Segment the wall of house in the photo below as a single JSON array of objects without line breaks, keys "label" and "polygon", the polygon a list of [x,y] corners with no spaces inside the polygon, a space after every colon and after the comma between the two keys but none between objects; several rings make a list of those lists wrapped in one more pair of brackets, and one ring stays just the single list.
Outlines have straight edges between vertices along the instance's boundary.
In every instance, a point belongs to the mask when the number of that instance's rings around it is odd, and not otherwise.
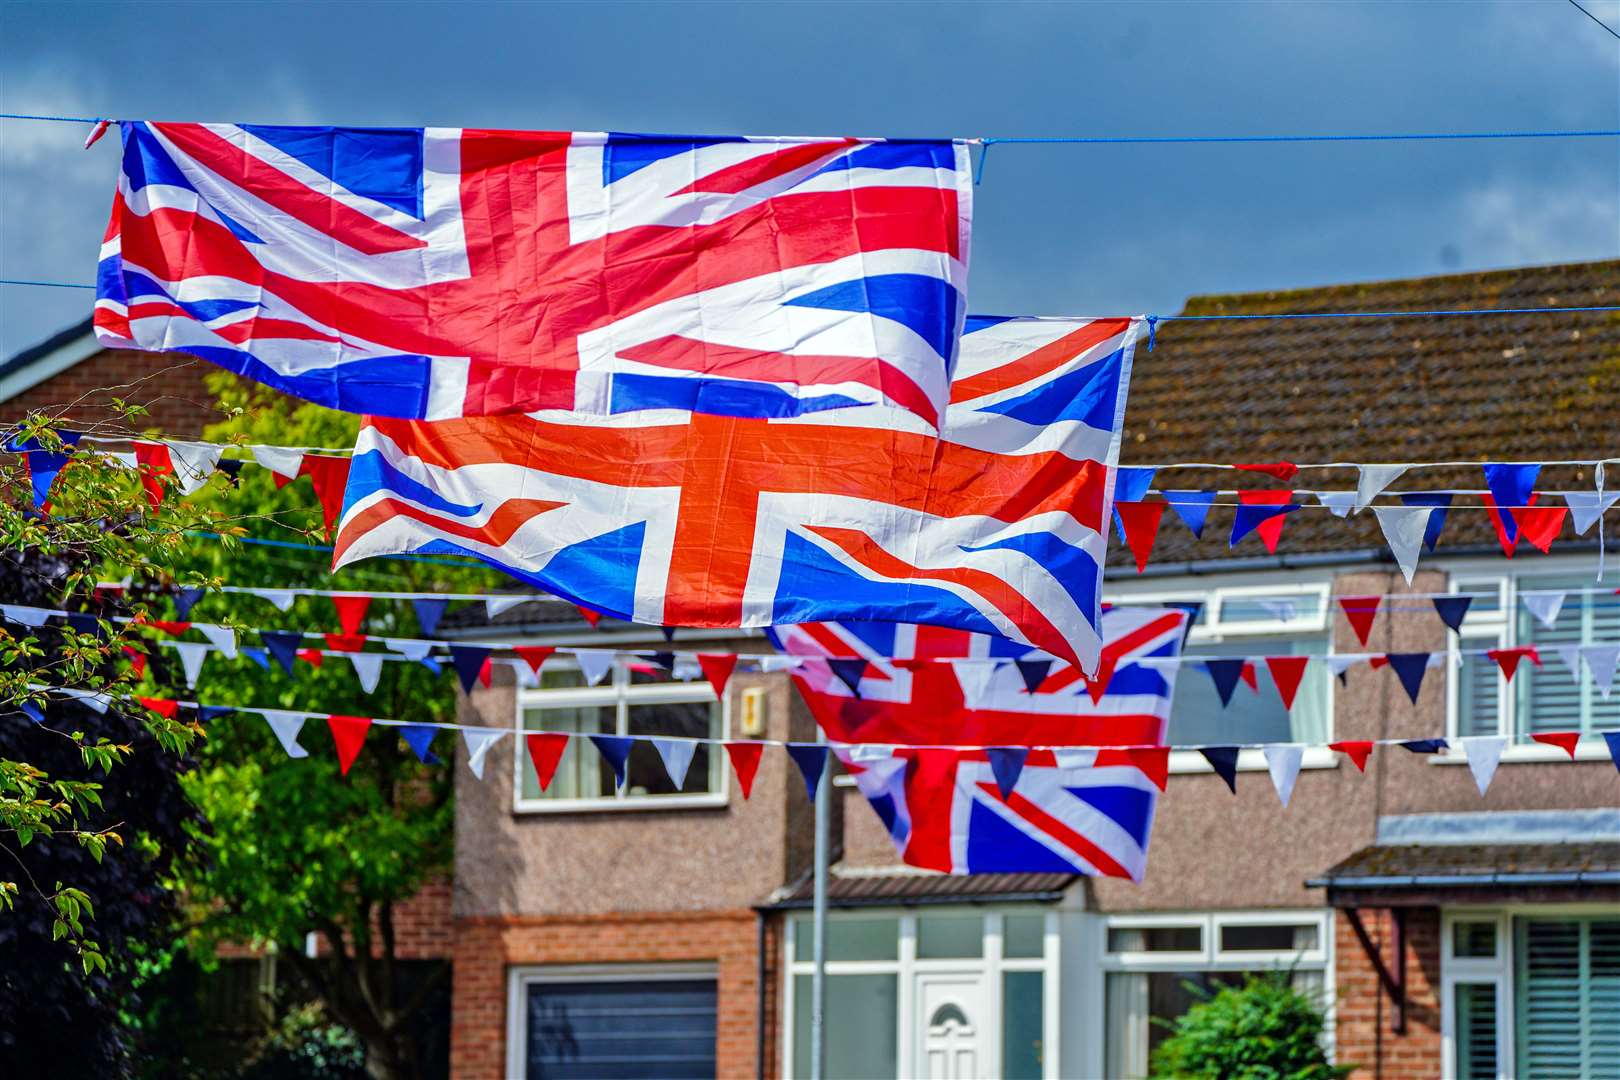
[{"label": "wall of house", "polygon": [[[1438,908],[1412,908],[1406,914],[1406,1032],[1398,1036],[1391,1031],[1392,1012],[1389,997],[1381,991],[1376,971],[1343,912],[1336,916],[1334,938],[1337,997],[1335,1019],[1335,1062],[1356,1067],[1353,1077],[1376,1077],[1380,1080],[1429,1080],[1442,1074],[1440,913]],[[1363,925],[1392,973],[1396,962],[1391,940],[1392,922],[1387,909],[1367,909],[1362,912]]]},{"label": "wall of house", "polygon": [[158,355],[126,350],[111,350],[99,352],[0,404],[0,423],[11,423],[36,410],[56,411],[72,404],[66,413],[70,423],[75,420],[96,425],[99,431],[108,427],[108,406],[113,396],[148,407],[148,415],[135,419],[134,430],[154,429],[163,434],[183,437],[199,435],[203,426],[224,418],[213,408],[214,398],[204,384],[204,377],[221,369],[205,361],[177,354]]}]

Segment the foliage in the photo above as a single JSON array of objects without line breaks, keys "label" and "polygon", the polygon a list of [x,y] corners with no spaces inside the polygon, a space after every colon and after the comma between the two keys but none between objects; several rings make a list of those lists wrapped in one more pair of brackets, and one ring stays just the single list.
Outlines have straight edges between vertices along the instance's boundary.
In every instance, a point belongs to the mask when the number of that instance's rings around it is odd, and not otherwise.
[{"label": "foliage", "polygon": [[1292,987],[1288,971],[1271,971],[1247,975],[1241,985],[1224,987],[1211,996],[1193,985],[1188,988],[1205,998],[1172,1024],[1173,1033],[1153,1051],[1152,1077],[1265,1080],[1329,1080],[1350,1074],[1351,1068],[1331,1065],[1321,1043],[1324,1021],[1320,1008],[1310,997]]},{"label": "foliage", "polygon": [[331,1022],[319,1004],[307,1004],[290,1010],[255,1052],[251,1059],[236,1072],[232,1080],[367,1080],[364,1048],[350,1031]]}]

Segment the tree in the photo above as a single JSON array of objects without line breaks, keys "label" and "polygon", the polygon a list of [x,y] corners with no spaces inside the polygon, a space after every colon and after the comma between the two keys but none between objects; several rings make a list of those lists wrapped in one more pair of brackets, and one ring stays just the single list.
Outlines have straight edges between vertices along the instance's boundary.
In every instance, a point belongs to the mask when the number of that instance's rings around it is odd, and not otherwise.
[{"label": "tree", "polygon": [[1190,987],[1205,998],[1172,1024],[1173,1033],[1153,1051],[1151,1076],[1167,1078],[1204,1078],[1208,1080],[1328,1080],[1348,1075],[1352,1068],[1330,1065],[1321,1041],[1324,1022],[1322,1012],[1311,998],[1292,987],[1288,971],[1273,971],[1247,975],[1241,985],[1225,986],[1211,997],[1194,987]]}]

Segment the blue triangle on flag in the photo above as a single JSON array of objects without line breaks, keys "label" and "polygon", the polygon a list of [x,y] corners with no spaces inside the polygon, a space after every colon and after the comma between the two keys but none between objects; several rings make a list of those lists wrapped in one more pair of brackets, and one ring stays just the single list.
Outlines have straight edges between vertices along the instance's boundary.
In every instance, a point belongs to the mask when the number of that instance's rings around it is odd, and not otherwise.
[{"label": "blue triangle on flag", "polygon": [[819,744],[809,744],[789,743],[786,747],[787,752],[798,768],[804,780],[809,799],[814,803],[820,781],[825,771],[829,747]]},{"label": "blue triangle on flag", "polygon": [[1435,550],[1446,520],[1448,508],[1453,504],[1453,492],[1436,492],[1434,493],[1404,493],[1399,496],[1405,506],[1428,506],[1433,508],[1428,518],[1423,541],[1425,549],[1432,554]]},{"label": "blue triangle on flag", "polygon": [[66,624],[74,631],[81,634],[89,634],[98,637],[102,636],[99,620],[95,615],[89,613],[71,612],[66,614]]},{"label": "blue triangle on flag", "polygon": [[442,665],[436,657],[428,656],[424,656],[419,662],[434,674],[437,675],[442,673]]},{"label": "blue triangle on flag", "polygon": [[1236,746],[1210,746],[1200,748],[1200,752],[1214,771],[1226,784],[1231,792],[1235,795],[1235,779],[1240,748]]},{"label": "blue triangle on flag", "polygon": [[667,671],[673,671],[675,664],[675,656],[673,652],[665,651],[652,652],[650,658],[653,664]]},{"label": "blue triangle on flag", "polygon": [[433,637],[448,604],[448,600],[433,598],[418,598],[411,601],[422,634],[427,637]]},{"label": "blue triangle on flag", "polygon": [[1447,740],[1438,738],[1401,741],[1399,745],[1411,752],[1419,754],[1433,754],[1441,752],[1447,748]]},{"label": "blue triangle on flag", "polygon": [[400,726],[400,735],[423,764],[438,764],[440,759],[431,752],[431,744],[438,729],[428,725],[413,724]]},{"label": "blue triangle on flag", "polygon": [[1052,660],[1034,659],[1021,659],[1013,661],[1025,685],[1026,691],[1031,694],[1035,693],[1047,677],[1053,664]]},{"label": "blue triangle on flag", "polygon": [[68,461],[70,455],[40,450],[33,450],[24,455],[30,474],[34,509],[41,509],[49,499],[49,492],[58,474]]},{"label": "blue triangle on flag", "polygon": [[31,719],[36,725],[44,723],[45,719],[44,713],[38,706],[31,702],[25,701],[20,703],[20,710]]},{"label": "blue triangle on flag", "polygon": [[1432,599],[1433,606],[1441,619],[1453,632],[1460,633],[1461,624],[1472,602],[1472,596],[1437,596]]},{"label": "blue triangle on flag", "polygon": [[203,724],[223,716],[232,714],[237,711],[234,707],[213,705],[197,705],[196,710],[198,720]]},{"label": "blue triangle on flag", "polygon": [[660,630],[666,642],[672,643],[675,637],[676,627],[670,626],[661,626]]},{"label": "blue triangle on flag", "polygon": [[608,762],[614,773],[617,787],[623,788],[625,781],[627,760],[635,741],[633,737],[604,735],[589,735],[590,740],[604,759]]},{"label": "blue triangle on flag", "polygon": [[860,698],[859,687],[868,665],[864,658],[829,658],[827,662],[833,674],[848,687],[855,697]]},{"label": "blue triangle on flag", "polygon": [[260,637],[268,652],[283,668],[288,675],[294,674],[294,664],[304,636],[297,631],[276,631],[260,630]]},{"label": "blue triangle on flag", "polygon": [[1489,491],[1499,511],[1499,516],[1508,544],[1517,543],[1518,531],[1517,521],[1510,508],[1527,507],[1541,467],[1539,463],[1521,464],[1487,463],[1482,466]]},{"label": "blue triangle on flag", "polygon": [[1215,491],[1201,491],[1180,490],[1163,492],[1164,496],[1172,509],[1196,538],[1200,538],[1206,523],[1210,507],[1216,496]]},{"label": "blue triangle on flag", "polygon": [[1205,659],[1203,665],[1213,681],[1223,707],[1228,706],[1236,685],[1241,676],[1246,659]]},{"label": "blue triangle on flag", "polygon": [[1602,733],[1607,744],[1610,756],[1617,769],[1620,770],[1620,732],[1611,731]]},{"label": "blue triangle on flag", "polygon": [[450,645],[449,649],[454,667],[464,692],[470,694],[474,683],[478,680],[485,661],[493,651],[488,647],[464,645]]},{"label": "blue triangle on flag", "polygon": [[241,646],[239,650],[240,654],[258,665],[265,670],[269,671],[270,659],[265,649],[251,646]]},{"label": "blue triangle on flag", "polygon": [[1413,704],[1416,704],[1418,695],[1430,658],[1430,653],[1393,653],[1385,655],[1390,667],[1395,672]]},{"label": "blue triangle on flag", "polygon": [[179,588],[174,597],[174,603],[179,621],[184,621],[188,619],[192,608],[195,604],[205,593],[205,589],[198,587]]},{"label": "blue triangle on flag", "polygon": [[1009,798],[1015,787],[1029,753],[1028,748],[1020,747],[987,748],[986,752],[999,792],[1004,800]]},{"label": "blue triangle on flag", "polygon": [[217,463],[217,468],[227,475],[229,487],[235,488],[239,486],[239,476],[245,463],[243,460],[222,458]]},{"label": "blue triangle on flag", "polygon": [[1139,502],[1145,499],[1156,473],[1156,467],[1119,467],[1115,479],[1114,502]]},{"label": "blue triangle on flag", "polygon": [[1233,547],[1262,524],[1274,518],[1288,514],[1301,509],[1300,503],[1286,504],[1240,504],[1236,508],[1228,547]]}]

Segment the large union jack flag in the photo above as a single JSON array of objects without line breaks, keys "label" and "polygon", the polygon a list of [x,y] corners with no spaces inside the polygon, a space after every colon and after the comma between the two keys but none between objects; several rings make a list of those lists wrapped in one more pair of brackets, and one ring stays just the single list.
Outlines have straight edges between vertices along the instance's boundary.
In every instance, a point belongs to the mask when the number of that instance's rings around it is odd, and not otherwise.
[{"label": "large union jack flag", "polygon": [[336,542],[336,566],[384,553],[441,552],[470,554],[604,613],[653,625],[715,627],[763,626],[826,619],[903,620],[1015,637],[1093,672],[1099,656],[1098,600],[1113,476],[1138,320],[970,319],[943,429],[937,434],[912,413],[876,405],[771,421],[660,411],[590,419],[563,413],[421,422],[374,420],[361,429]]},{"label": "large union jack flag", "polygon": [[[944,872],[1059,871],[1141,880],[1165,758],[1138,748],[1162,746],[1186,617],[1179,609],[1112,609],[1102,613],[1104,672],[1089,686],[1072,668],[1042,668],[1041,653],[1008,639],[930,627],[869,623],[818,623],[779,628],[770,634],[781,651],[804,658],[793,678],[839,757],[884,823],[905,863]],[[1009,793],[1003,795],[987,752],[976,748],[1034,747]],[[839,661],[866,661],[858,676],[832,666]]]},{"label": "large union jack flag", "polygon": [[644,408],[682,408],[727,416],[783,416],[878,402],[935,422],[944,404],[963,319],[971,201],[966,146],[948,141],[689,137],[454,129],[383,129],[131,122],[122,124],[123,166],[97,277],[96,333],[109,346],[186,352],[328,407],[393,417],[438,418],[558,408],[602,415]]}]

